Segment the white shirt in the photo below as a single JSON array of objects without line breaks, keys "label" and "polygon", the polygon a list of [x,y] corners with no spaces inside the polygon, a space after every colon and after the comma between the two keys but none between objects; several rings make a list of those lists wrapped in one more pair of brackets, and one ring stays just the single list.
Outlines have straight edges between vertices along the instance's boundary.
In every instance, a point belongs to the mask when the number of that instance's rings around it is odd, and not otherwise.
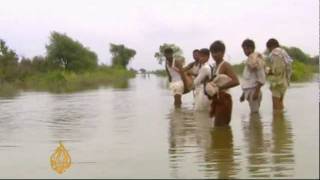
[{"label": "white shirt", "polygon": [[201,64],[195,64],[191,69],[193,75],[196,76],[199,74],[199,71],[201,67]]},{"label": "white shirt", "polygon": [[171,81],[174,82],[181,81],[182,79],[181,80],[181,75],[179,73],[174,67],[174,63],[175,63],[173,59],[172,66],[173,67],[170,67],[168,61],[166,65],[168,70],[171,77]]},{"label": "white shirt", "polygon": [[198,74],[196,78],[194,80],[194,86],[197,87],[201,85],[207,77],[208,78],[210,79],[211,77],[211,69],[209,64],[208,62],[203,64],[202,64]]},{"label": "white shirt", "polygon": [[[257,57],[257,53],[251,53],[253,54],[249,55],[247,60],[243,71],[243,81],[241,86],[243,90],[256,87],[258,82],[262,84],[264,84],[266,80],[264,69],[263,60],[258,55]],[[252,68],[250,63],[252,61],[256,61],[256,63],[258,64],[254,69]],[[262,62],[259,62],[260,61]]]}]

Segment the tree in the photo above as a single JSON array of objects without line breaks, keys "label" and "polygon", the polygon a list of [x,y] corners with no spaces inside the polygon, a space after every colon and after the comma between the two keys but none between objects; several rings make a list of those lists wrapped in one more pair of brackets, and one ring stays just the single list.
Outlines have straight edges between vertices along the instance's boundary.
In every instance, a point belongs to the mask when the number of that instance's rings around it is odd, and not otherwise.
[{"label": "tree", "polygon": [[93,69],[97,67],[97,56],[94,52],[89,50],[89,48],[85,47],[79,42],[72,39],[65,34],[61,34],[57,32],[52,32],[50,38],[50,43],[46,46],[48,62],[51,68],[63,68],[67,70],[74,71],[80,71],[89,70]]},{"label": "tree", "polygon": [[126,68],[129,63],[130,60],[136,55],[136,51],[134,49],[130,49],[126,47],[122,44],[117,45],[115,44],[110,43],[110,50],[109,48],[111,55],[112,53],[112,66],[117,67],[119,67]]},{"label": "tree", "polygon": [[140,68],[139,71],[143,74],[144,74],[148,71],[146,69],[142,68]]},{"label": "tree", "polygon": [[17,65],[18,67],[18,57],[16,53],[12,50],[8,48],[4,40],[0,39],[0,83],[4,81],[11,82],[9,81],[13,81],[17,78],[18,70]]},{"label": "tree", "polygon": [[137,74],[139,72],[133,68],[130,68],[129,71],[134,72],[132,73]]},{"label": "tree", "polygon": [[22,57],[18,66],[19,72],[19,78],[22,79],[23,79],[32,73],[33,69],[32,71],[32,61],[30,59],[23,57]]},{"label": "tree", "polygon": [[8,48],[4,40],[0,39],[0,67],[4,67],[12,65],[17,65],[18,61],[18,57],[16,53],[12,50]]},{"label": "tree", "polygon": [[32,67],[34,71],[43,72],[47,72],[48,70],[48,62],[46,58],[42,56],[36,56],[32,58]]},{"label": "tree", "polygon": [[294,47],[283,47],[287,52],[292,59],[294,60],[301,61],[299,62],[310,64],[311,62],[311,57],[307,54],[303,52],[300,48]]},{"label": "tree", "polygon": [[164,54],[164,50],[167,48],[171,48],[173,51],[173,56],[179,56],[177,55],[181,56],[183,53],[183,52],[180,47],[179,47],[174,44],[169,44],[165,43],[162,45],[160,45],[159,50],[159,52],[156,52],[154,55],[154,57],[158,60],[159,64],[163,64],[162,63],[165,59]]}]

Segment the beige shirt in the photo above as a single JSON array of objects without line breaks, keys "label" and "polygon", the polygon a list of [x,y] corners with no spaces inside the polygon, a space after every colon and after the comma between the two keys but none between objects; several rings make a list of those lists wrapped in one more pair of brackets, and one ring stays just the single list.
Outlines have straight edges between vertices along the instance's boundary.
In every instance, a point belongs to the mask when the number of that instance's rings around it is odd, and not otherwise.
[{"label": "beige shirt", "polygon": [[270,60],[271,62],[270,66],[272,74],[271,76],[270,74],[270,84],[271,88],[279,88],[288,87],[288,82],[286,71],[286,63],[284,59],[280,56],[276,54],[271,54]]},{"label": "beige shirt", "polygon": [[198,74],[196,78],[194,80],[194,86],[197,87],[201,86],[203,82],[204,82],[206,78],[209,78],[210,80],[211,76],[211,69],[209,64],[208,62],[203,64],[202,64]]},{"label": "beige shirt", "polygon": [[171,77],[171,82],[175,82],[180,81],[182,80],[180,74],[177,70],[175,66],[175,58],[172,63],[172,67],[171,65],[170,67],[168,61],[166,64],[168,70]]}]

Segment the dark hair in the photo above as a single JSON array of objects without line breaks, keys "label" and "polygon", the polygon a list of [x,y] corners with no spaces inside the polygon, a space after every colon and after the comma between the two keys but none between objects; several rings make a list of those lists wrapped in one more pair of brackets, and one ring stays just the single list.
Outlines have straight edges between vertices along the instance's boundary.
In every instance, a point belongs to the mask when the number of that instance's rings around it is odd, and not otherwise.
[{"label": "dark hair", "polygon": [[213,42],[210,47],[211,54],[212,53],[219,52],[223,52],[224,54],[225,50],[225,46],[223,42],[219,40],[214,42]]},{"label": "dark hair", "polygon": [[165,54],[172,54],[173,53],[173,49],[171,48],[166,48],[164,51]]},{"label": "dark hair", "polygon": [[200,52],[199,49],[195,49],[194,51],[193,49],[193,53]]},{"label": "dark hair", "polygon": [[244,47],[248,48],[252,48],[254,51],[255,47],[255,44],[253,40],[249,39],[245,39],[242,44],[243,49]]},{"label": "dark hair", "polygon": [[199,52],[200,54],[210,56],[210,52],[209,49],[205,48],[203,48],[199,50]]},{"label": "dark hair", "polygon": [[280,46],[278,41],[276,39],[272,38],[268,40],[266,44],[267,48],[275,47],[279,47]]}]

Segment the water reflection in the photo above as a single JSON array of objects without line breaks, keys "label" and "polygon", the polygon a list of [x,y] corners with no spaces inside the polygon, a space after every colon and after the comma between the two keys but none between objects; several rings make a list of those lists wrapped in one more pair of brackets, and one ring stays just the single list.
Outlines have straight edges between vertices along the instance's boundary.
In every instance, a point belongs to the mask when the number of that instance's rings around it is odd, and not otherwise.
[{"label": "water reflection", "polygon": [[242,126],[244,134],[245,141],[247,144],[247,162],[248,160],[247,170],[250,177],[257,178],[284,177],[292,177],[294,170],[294,165],[293,144],[290,123],[283,112],[277,112],[273,114],[271,125],[271,136],[269,136],[268,130],[270,130],[261,120],[261,116],[258,114],[253,114],[249,116],[249,121],[243,121]]},{"label": "water reflection", "polygon": [[[182,174],[184,166],[189,166],[196,165],[193,170],[188,170],[187,173],[191,174],[204,173],[200,176],[219,178],[231,178],[235,176],[239,170],[238,165],[235,161],[235,157],[237,154],[233,144],[233,136],[231,127],[212,127],[207,113],[201,113],[182,108],[174,111],[169,114],[170,123],[169,132],[169,148],[170,166],[172,173],[172,177],[179,178]],[[188,164],[189,162],[193,164]]]},{"label": "water reflection", "polygon": [[238,166],[235,160],[235,154],[233,142],[233,136],[231,127],[228,126],[224,127],[216,127],[212,128],[210,135],[210,144],[205,150],[204,159],[206,163],[206,177],[211,177],[213,176],[220,179],[231,178],[235,176],[239,170],[237,166]]},{"label": "water reflection", "polygon": [[167,79],[161,78],[163,79],[157,79],[158,83],[157,81],[157,86],[163,90],[166,90],[167,92],[169,85],[169,83]]},{"label": "water reflection", "polygon": [[83,141],[90,137],[91,132],[96,128],[94,121],[97,115],[95,114],[96,110],[94,103],[95,96],[91,96],[90,93],[83,94],[71,95],[66,94],[52,96],[51,106],[48,105],[46,110],[49,116],[48,119],[43,120],[43,123],[45,123],[50,131],[52,135],[53,141],[73,141],[77,142],[79,141]]},{"label": "water reflection", "polygon": [[125,78],[120,78],[118,79],[112,83],[112,87],[114,88],[121,89],[126,89],[130,87],[129,79]]},{"label": "water reflection", "polygon": [[[63,177],[68,178],[87,177],[100,178],[148,178],[152,177],[171,178],[268,178],[276,179],[283,178],[316,178],[319,173],[318,169],[319,159],[318,153],[319,147],[316,142],[319,138],[317,102],[314,97],[316,90],[316,83],[298,90],[292,89],[288,92],[287,105],[288,112],[284,113],[272,114],[272,102],[270,98],[266,98],[260,115],[246,116],[240,121],[243,114],[248,112],[247,108],[241,106],[234,100],[235,105],[231,127],[222,127],[212,128],[207,113],[194,112],[192,93],[184,96],[182,109],[173,109],[171,93],[166,86],[168,78],[158,78],[152,75],[149,79],[138,76],[129,82],[129,89],[102,88],[95,90],[69,94],[57,94],[33,92],[25,92],[13,99],[0,99],[0,161],[1,177],[15,178],[20,177],[34,178],[41,177],[56,178],[54,172],[49,169],[48,158],[57,146],[57,141],[61,140],[69,151],[74,165]],[[308,123],[302,120],[304,114],[308,114]],[[235,97],[239,95],[240,91],[236,91]],[[29,155],[36,153],[36,157]],[[18,168],[20,173],[15,173]]]},{"label": "water reflection", "polygon": [[170,167],[172,171],[172,176],[176,178],[178,178],[178,173],[179,167],[183,165],[183,162],[187,157],[188,152],[192,152],[196,147],[193,140],[194,140],[195,136],[195,122],[193,116],[193,112],[190,110],[183,108],[179,109],[172,110],[172,112],[168,115],[168,119],[170,119],[169,123],[169,147],[170,163]]},{"label": "water reflection", "polygon": [[16,143],[15,141],[13,146],[12,140],[13,142],[14,140],[14,134],[18,132],[21,127],[20,127],[18,123],[16,123],[15,117],[13,113],[5,108],[2,107],[4,107],[3,104],[0,104],[1,109],[2,113],[0,113],[0,152],[2,149],[6,149],[12,147],[16,147]]},{"label": "water reflection", "polygon": [[150,73],[142,73],[141,76],[143,79],[149,79],[150,77]]},{"label": "water reflection", "polygon": [[254,113],[256,114],[251,114],[249,117],[249,121],[242,121],[242,126],[244,134],[245,141],[247,144],[247,150],[248,156],[247,154],[248,164],[247,169],[251,177],[263,177],[265,178],[270,176],[270,166],[269,166],[267,153],[268,149],[268,139],[264,137],[264,128],[261,121],[261,117],[260,114]]},{"label": "water reflection", "polygon": [[[109,102],[104,102],[107,103],[113,102],[110,105],[110,113],[106,119],[108,118],[113,120],[112,123],[112,132],[113,130],[116,134],[116,138],[120,136],[126,137],[122,140],[124,140],[128,143],[126,139],[129,135],[135,125],[136,125],[135,122],[131,120],[136,118],[135,110],[135,106],[133,104],[135,103],[135,99],[133,98],[133,94],[126,91],[113,91],[113,94]],[[120,112],[122,113],[117,113]]]},{"label": "water reflection", "polygon": [[271,150],[272,154],[272,165],[273,163],[272,170],[274,173],[275,178],[276,177],[292,177],[294,172],[294,163],[293,144],[292,135],[293,137],[290,121],[287,120],[287,118],[283,112],[276,112],[273,114],[272,129],[272,146]]}]

